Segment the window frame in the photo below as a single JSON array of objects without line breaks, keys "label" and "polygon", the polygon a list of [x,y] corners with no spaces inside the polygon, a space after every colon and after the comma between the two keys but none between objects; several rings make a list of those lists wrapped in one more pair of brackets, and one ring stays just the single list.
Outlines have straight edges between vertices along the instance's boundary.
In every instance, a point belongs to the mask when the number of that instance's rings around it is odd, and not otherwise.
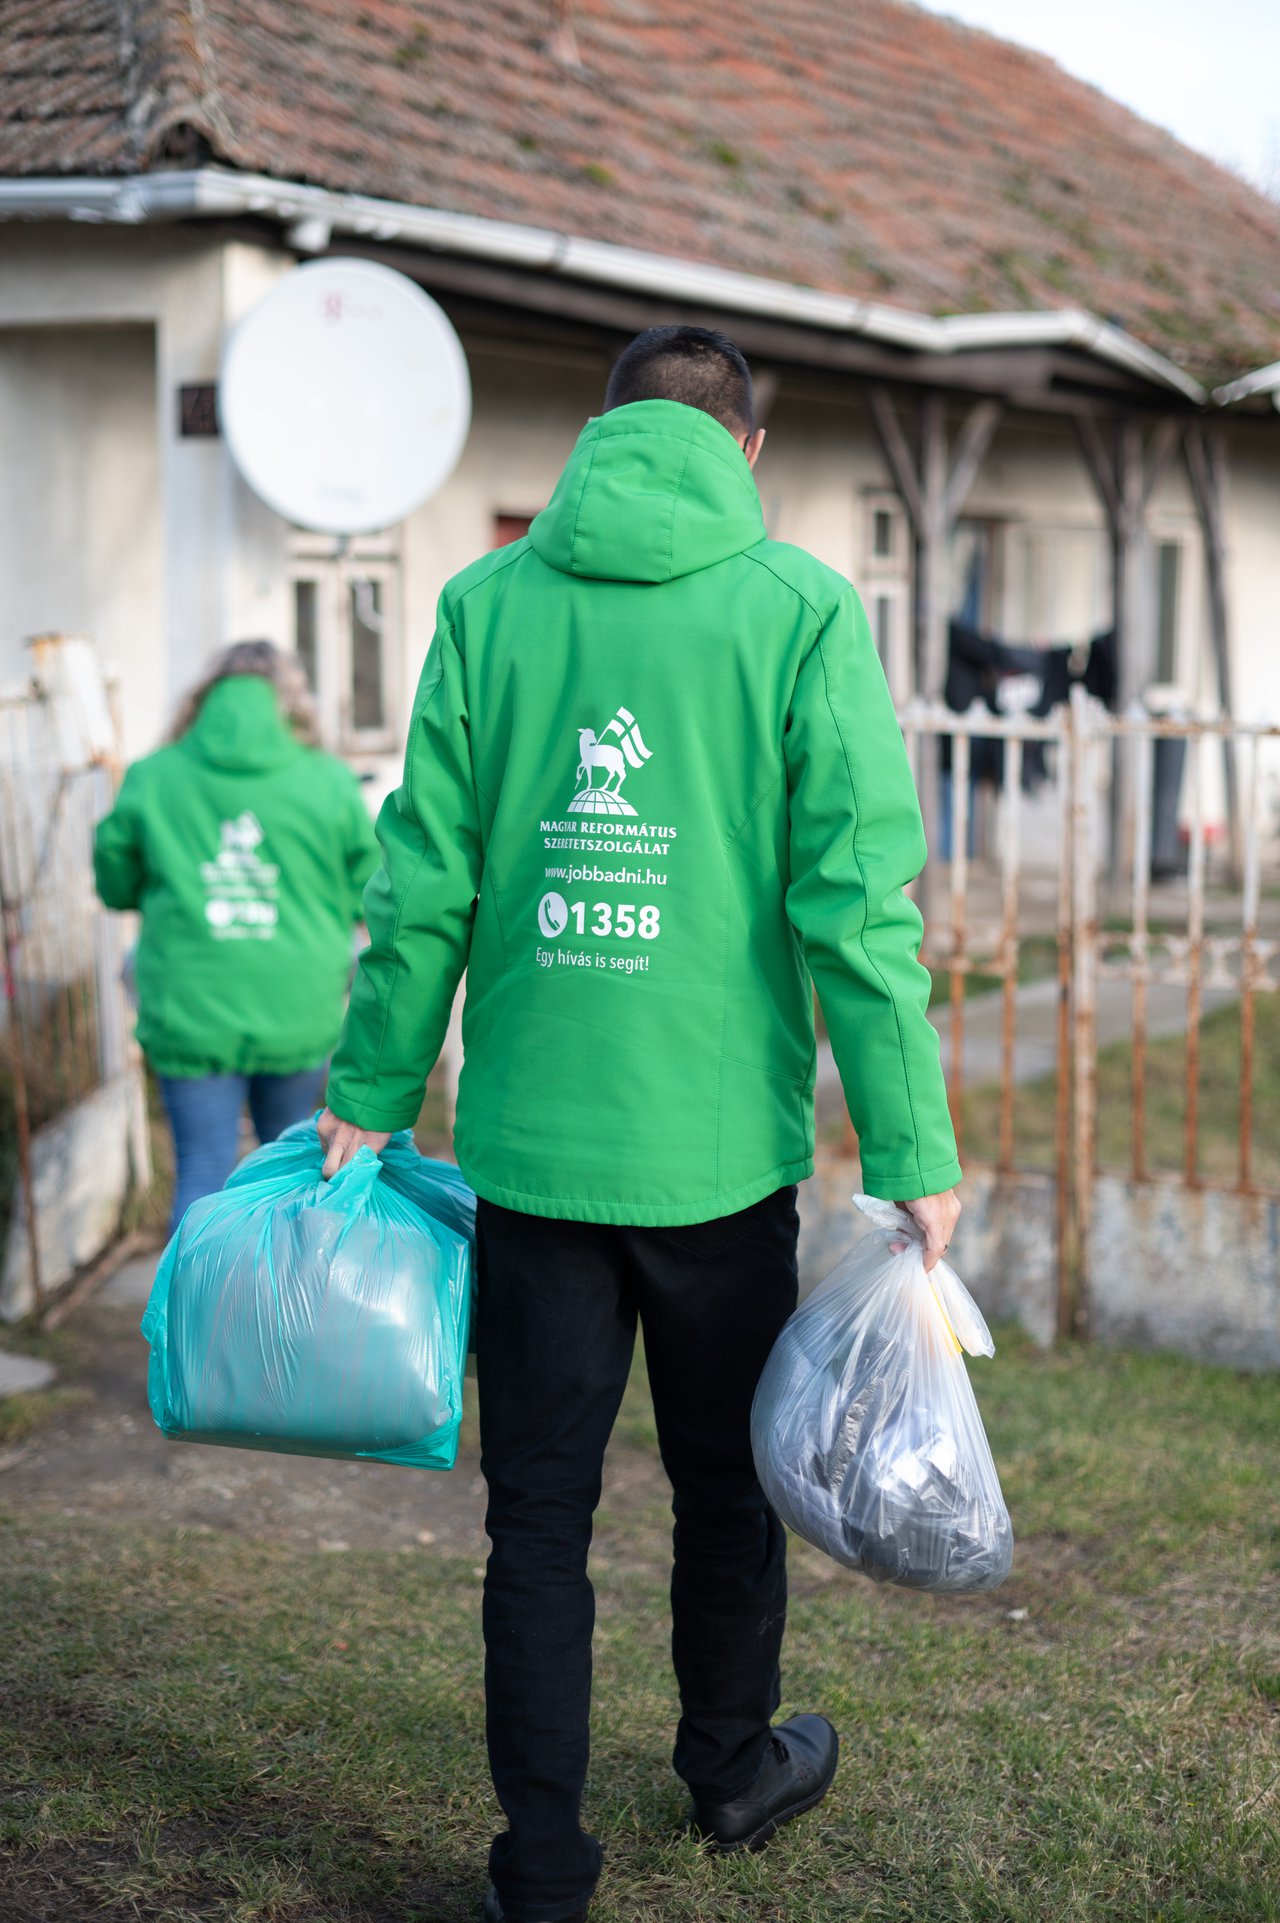
[{"label": "window frame", "polygon": [[[863,492],[861,507],[861,555],[857,583],[879,658],[895,703],[901,705],[912,693],[915,683],[912,669],[911,600],[912,546],[906,509],[893,490],[877,487]],[[889,516],[889,548],[887,553],[876,553],[877,518],[884,515]],[[889,631],[885,646],[881,646],[878,605],[881,601],[888,604]]]},{"label": "window frame", "polygon": [[[297,584],[315,583],[315,698],[322,738],[340,754],[352,756],[393,753],[399,742],[403,688],[402,589],[398,543],[393,535],[362,537],[335,550],[331,539],[299,532],[291,542],[288,568],[290,645],[297,649]],[[379,656],[383,721],[376,727],[356,727],[354,716],[354,634],[350,614],[353,584],[362,580],[378,581],[382,591],[382,627]]]}]

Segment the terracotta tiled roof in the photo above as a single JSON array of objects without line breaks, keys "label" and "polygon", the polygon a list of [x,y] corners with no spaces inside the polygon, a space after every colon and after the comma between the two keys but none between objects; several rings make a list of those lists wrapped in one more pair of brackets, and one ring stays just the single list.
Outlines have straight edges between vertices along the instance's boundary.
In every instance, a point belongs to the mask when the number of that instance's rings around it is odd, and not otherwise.
[{"label": "terracotta tiled roof", "polygon": [[1201,374],[1214,377],[1280,356],[1280,207],[1040,57],[895,0],[800,0],[763,9],[756,0],[717,0],[698,10],[670,0],[449,0],[419,5],[383,0],[5,0],[0,9],[0,173],[122,173],[198,159],[429,206],[536,224],[931,312],[1087,306]]}]

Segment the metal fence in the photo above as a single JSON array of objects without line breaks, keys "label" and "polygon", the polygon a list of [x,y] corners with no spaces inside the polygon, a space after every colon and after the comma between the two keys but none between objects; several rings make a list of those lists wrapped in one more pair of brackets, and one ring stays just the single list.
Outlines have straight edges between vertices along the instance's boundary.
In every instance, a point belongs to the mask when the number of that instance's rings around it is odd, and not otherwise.
[{"label": "metal fence", "polygon": [[[1087,1332],[1089,1250],[1099,1152],[1099,1050],[1107,1041],[1128,1050],[1126,1176],[1134,1183],[1172,1182],[1189,1189],[1228,1188],[1244,1196],[1280,1196],[1280,1161],[1260,1168],[1256,1148],[1257,998],[1279,988],[1280,890],[1265,885],[1277,870],[1277,818],[1263,779],[1264,754],[1280,773],[1280,727],[1111,715],[1077,689],[1071,702],[1044,720],[912,705],[899,716],[915,764],[950,744],[949,860],[934,858],[921,902],[926,925],[923,959],[946,990],[947,1007],[940,1020],[952,1110],[966,1162],[1012,1175],[1028,1168],[1018,1123],[1019,1025],[1032,1001],[1053,1042],[1039,1093],[1052,1096],[1052,1172],[1056,1185],[1057,1328],[1061,1335]],[[1202,1040],[1207,998],[1234,1008],[1238,1030],[1237,1143],[1231,1172],[1202,1163]],[[1162,1036],[1183,1035],[1181,1151],[1177,1168],[1156,1167],[1149,1152],[1150,1004],[1157,992],[1164,1003]],[[1152,877],[1156,833],[1154,775],[1158,743],[1184,743],[1180,844],[1186,872]],[[971,771],[976,746],[996,742],[1002,751],[993,851],[973,848]],[[986,1069],[978,1072],[996,1116],[985,1143],[966,1142],[974,1079],[966,1074],[967,1037],[981,1015]],[[1230,756],[1236,816],[1211,849],[1205,802],[1209,755]],[[1031,751],[1044,760],[1050,833],[1037,854],[1026,846],[1023,770]],[[1041,979],[1028,985],[1024,961],[1033,943]],[[992,986],[979,1003],[968,994],[975,975]],[[1116,819],[1111,800],[1118,793],[1129,799],[1126,818]],[[1169,989],[1179,1002],[1170,1029]]]},{"label": "metal fence", "polygon": [[[93,827],[111,803],[118,739],[95,654],[80,637],[49,637],[32,645],[30,684],[0,696],[0,919],[3,929],[4,1003],[0,1018],[0,1101],[8,1110],[2,1131],[17,1165],[0,1169],[7,1193],[21,1211],[16,1224],[25,1234],[24,1258],[35,1308],[39,1309],[51,1277],[42,1244],[36,1145],[41,1131],[126,1070],[131,1057],[131,1023],[122,984],[119,928],[98,904],[92,881]],[[139,1125],[130,1141],[135,1163],[146,1155],[145,1125]]]}]

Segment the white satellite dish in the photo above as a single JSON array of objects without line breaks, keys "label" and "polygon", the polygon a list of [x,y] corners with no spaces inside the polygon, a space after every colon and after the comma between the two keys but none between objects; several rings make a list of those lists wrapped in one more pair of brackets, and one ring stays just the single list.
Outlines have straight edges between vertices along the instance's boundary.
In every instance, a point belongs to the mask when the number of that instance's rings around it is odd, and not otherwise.
[{"label": "white satellite dish", "polygon": [[253,492],[283,517],[305,528],[340,535],[366,533],[394,525],[433,494],[449,476],[465,444],[470,418],[470,383],[465,355],[454,329],[438,305],[406,276],[385,267],[349,258],[312,262],[288,274],[235,326],[224,349],[219,390],[220,421],[234,462]]}]

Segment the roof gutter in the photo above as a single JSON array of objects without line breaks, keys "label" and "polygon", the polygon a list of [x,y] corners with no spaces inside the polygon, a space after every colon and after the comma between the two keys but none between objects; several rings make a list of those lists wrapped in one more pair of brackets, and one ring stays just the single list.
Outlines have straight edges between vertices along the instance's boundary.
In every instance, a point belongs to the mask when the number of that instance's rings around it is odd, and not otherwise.
[{"label": "roof gutter", "polygon": [[1218,406],[1232,406],[1256,397],[1268,396],[1276,410],[1280,412],[1280,362],[1275,362],[1251,372],[1242,377],[1215,390],[1211,398]]},{"label": "roof gutter", "polygon": [[304,185],[216,167],[114,178],[82,177],[0,179],[0,220],[70,219],[94,223],[137,224],[196,218],[263,217],[285,223],[290,244],[301,252],[322,252],[333,233],[466,255],[639,292],[678,298],[841,333],[856,334],[911,352],[946,355],[996,348],[1060,346],[1081,350],[1199,404],[1207,398],[1201,385],[1174,362],[1084,310],[960,315],[941,319],[788,283],[549,230]]}]

